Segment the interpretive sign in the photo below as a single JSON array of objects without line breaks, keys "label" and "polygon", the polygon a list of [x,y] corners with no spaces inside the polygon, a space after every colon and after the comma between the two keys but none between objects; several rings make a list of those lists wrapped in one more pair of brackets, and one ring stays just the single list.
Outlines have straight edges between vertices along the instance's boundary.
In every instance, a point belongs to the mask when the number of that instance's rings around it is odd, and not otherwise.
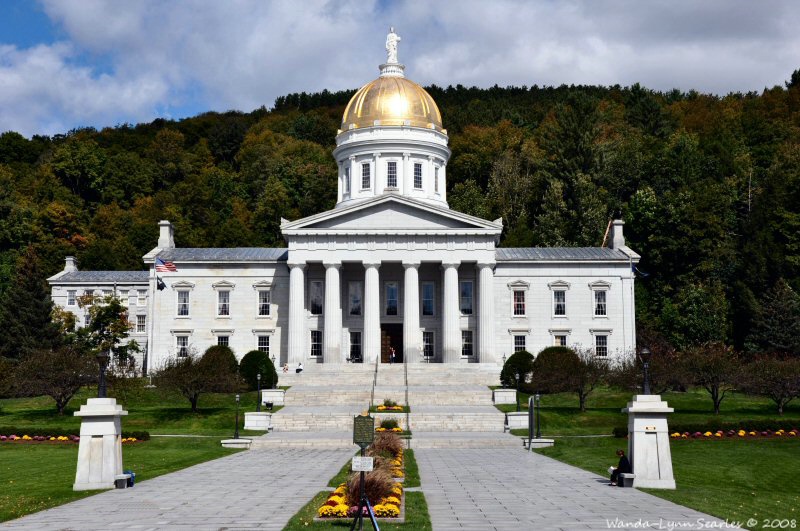
[{"label": "interpretive sign", "polygon": [[357,472],[369,472],[373,471],[374,462],[374,458],[372,457],[354,456],[352,459],[352,471]]},{"label": "interpretive sign", "polygon": [[374,418],[368,415],[364,416],[354,416],[354,422],[353,443],[365,448],[374,442]]}]

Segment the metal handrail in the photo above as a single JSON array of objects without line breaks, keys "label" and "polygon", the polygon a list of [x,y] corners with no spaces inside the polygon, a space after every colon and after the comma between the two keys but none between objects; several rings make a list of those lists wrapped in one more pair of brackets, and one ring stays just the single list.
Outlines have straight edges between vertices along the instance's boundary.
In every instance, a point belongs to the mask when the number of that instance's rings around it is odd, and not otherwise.
[{"label": "metal handrail", "polygon": [[408,386],[409,388],[408,379],[408,366],[405,354],[403,357],[404,372],[405,390],[405,399],[406,413],[405,411],[406,419],[406,427],[408,431],[411,431],[410,422],[409,408],[408,399]]},{"label": "metal handrail", "polygon": [[376,358],[371,393],[367,411],[368,411],[372,408],[374,401],[374,394],[377,380],[378,368],[380,359]]}]

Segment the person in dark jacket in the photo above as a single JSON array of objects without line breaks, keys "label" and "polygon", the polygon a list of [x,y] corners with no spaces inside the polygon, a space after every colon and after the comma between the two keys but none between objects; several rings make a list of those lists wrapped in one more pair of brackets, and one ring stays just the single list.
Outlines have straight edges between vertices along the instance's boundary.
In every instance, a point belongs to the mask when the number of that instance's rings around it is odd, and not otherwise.
[{"label": "person in dark jacket", "polygon": [[619,449],[615,454],[619,457],[619,461],[617,467],[612,467],[611,470],[610,485],[615,486],[619,484],[619,474],[624,473],[631,473],[632,469],[631,465],[623,450]]}]

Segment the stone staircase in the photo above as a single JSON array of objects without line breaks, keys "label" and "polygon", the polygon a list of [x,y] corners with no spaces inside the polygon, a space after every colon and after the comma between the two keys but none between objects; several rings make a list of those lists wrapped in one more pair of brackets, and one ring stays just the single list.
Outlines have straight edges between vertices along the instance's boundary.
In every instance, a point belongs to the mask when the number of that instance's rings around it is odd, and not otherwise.
[{"label": "stone staircase", "polygon": [[387,398],[401,404],[409,403],[410,413],[389,413],[376,415],[397,417],[402,426],[410,426],[413,436],[408,445],[412,447],[478,447],[519,446],[518,439],[504,433],[504,414],[492,406],[492,393],[488,386],[499,385],[500,366],[493,364],[475,364],[453,365],[432,364],[396,365],[380,364],[375,375],[375,365],[363,364],[311,365],[301,373],[280,374],[280,385],[292,386],[285,395],[285,406],[272,416],[273,433],[253,439],[252,447],[287,446],[339,447],[352,445],[352,418],[366,409],[371,397],[373,405],[380,405]]}]

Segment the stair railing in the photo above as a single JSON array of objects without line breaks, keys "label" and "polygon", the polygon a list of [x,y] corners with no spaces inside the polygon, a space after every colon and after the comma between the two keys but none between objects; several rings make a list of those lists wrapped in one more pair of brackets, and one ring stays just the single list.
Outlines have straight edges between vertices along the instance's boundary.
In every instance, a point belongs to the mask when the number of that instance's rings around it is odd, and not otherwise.
[{"label": "stair railing", "polygon": [[372,386],[370,398],[367,411],[368,411],[372,408],[374,401],[374,397],[375,389],[377,381],[378,369],[380,358],[378,357],[375,361],[375,366],[374,370]]},{"label": "stair railing", "polygon": [[404,374],[405,390],[405,398],[406,414],[405,412],[406,420],[406,427],[407,431],[411,431],[410,423],[409,406],[408,402],[409,398],[408,383],[408,366],[405,354],[403,357]]}]

